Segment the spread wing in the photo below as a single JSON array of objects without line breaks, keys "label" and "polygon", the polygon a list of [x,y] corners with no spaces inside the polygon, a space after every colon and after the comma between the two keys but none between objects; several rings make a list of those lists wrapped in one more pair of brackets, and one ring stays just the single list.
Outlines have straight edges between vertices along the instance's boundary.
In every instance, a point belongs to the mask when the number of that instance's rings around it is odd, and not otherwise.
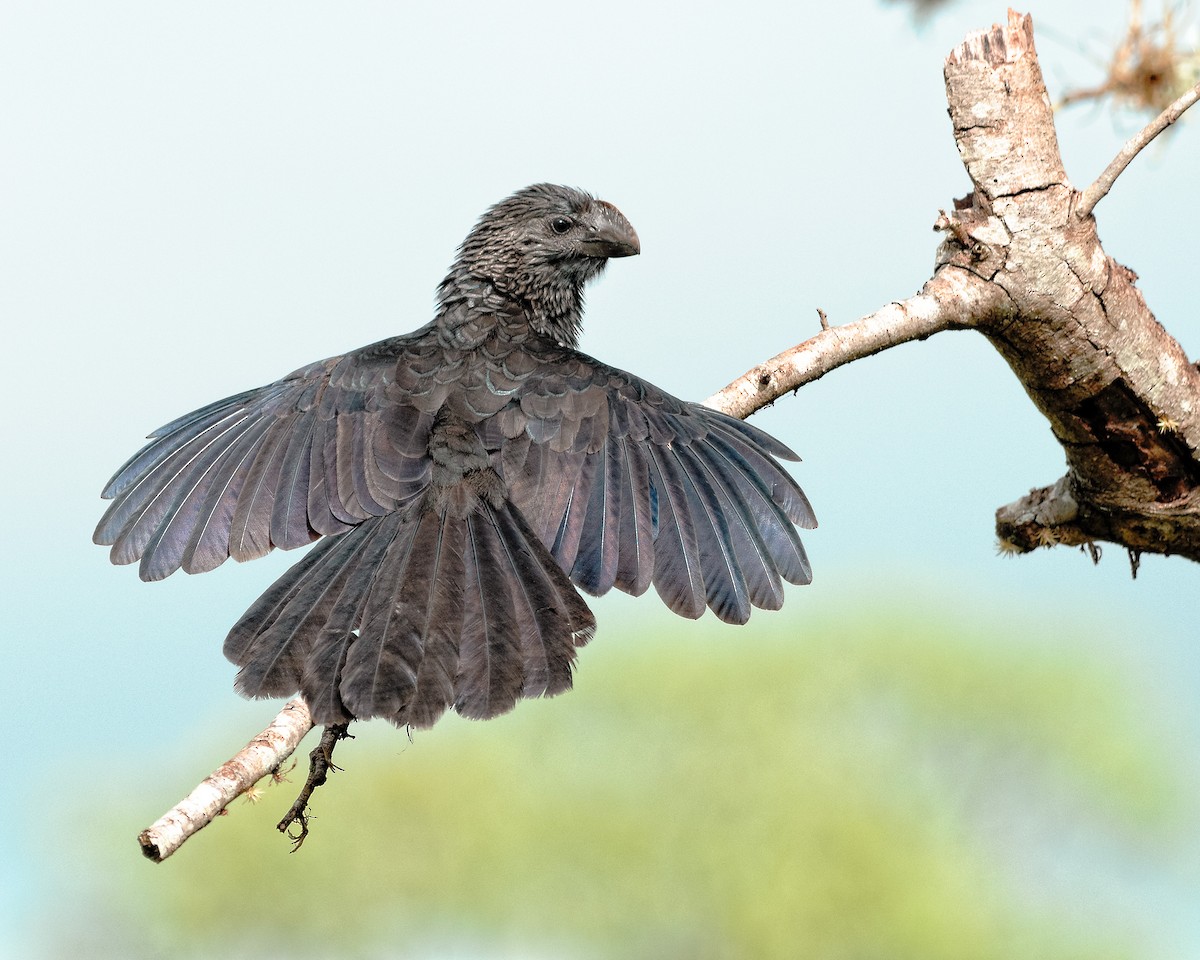
[{"label": "spread wing", "polygon": [[190,573],[212,570],[230,556],[240,561],[262,556],[274,547],[290,548],[309,543],[320,535],[340,533],[368,518],[389,513],[425,488],[429,481],[427,439],[433,418],[419,397],[405,396],[421,406],[401,402],[392,386],[398,359],[404,358],[408,371],[432,390],[437,390],[436,352],[427,348],[420,331],[304,367],[275,383],[210,404],[155,430],[148,444],[119,469],[102,494],[113,501],[96,529],[94,541],[112,547],[111,559],[119,565],[141,559],[139,574],[145,580],[161,579],[181,568]]},{"label": "spread wing", "polygon": [[530,345],[540,372],[522,383],[509,405],[485,426],[492,436],[485,437],[509,486],[511,498],[571,579],[589,593],[601,594],[614,587],[638,595],[652,584],[671,610],[694,619],[708,606],[724,621],[744,623],[752,606],[777,610],[783,602],[781,582],[806,583],[812,579],[810,566],[795,527],[815,528],[816,520],[806,496],[778,460],[799,460],[789,448],[757,428],[700,405],[682,401],[638,378],[563,347]]},{"label": "spread wing", "polygon": [[[516,350],[501,350],[459,401],[481,419],[478,429],[525,520],[576,584],[595,595],[615,587],[639,595],[653,583],[663,600],[677,613],[696,618],[706,605],[725,621],[746,622],[752,606],[779,608],[783,581],[807,583],[812,573],[795,527],[816,526],[809,502],[778,459],[798,459],[788,448],[757,428],[673,396],[629,374],[537,337]],[[113,501],[93,536],[119,564],[139,560],[142,579],[160,579],[181,568],[192,573],[214,569],[229,557],[247,561],[276,547],[293,548],[394,511],[424,490],[430,482],[429,438],[435,414],[460,376],[461,357],[452,357],[424,330],[304,367],[278,382],[216,402],[165,425],[117,472],[103,493]]]}]

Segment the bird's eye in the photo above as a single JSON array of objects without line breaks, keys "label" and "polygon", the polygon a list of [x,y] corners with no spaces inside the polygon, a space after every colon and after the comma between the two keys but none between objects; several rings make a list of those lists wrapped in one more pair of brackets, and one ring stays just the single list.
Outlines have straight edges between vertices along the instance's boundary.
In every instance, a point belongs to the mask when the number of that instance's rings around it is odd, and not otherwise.
[{"label": "bird's eye", "polygon": [[557,234],[562,235],[569,231],[573,225],[572,221],[565,217],[560,216],[553,219],[550,223],[552,230]]}]

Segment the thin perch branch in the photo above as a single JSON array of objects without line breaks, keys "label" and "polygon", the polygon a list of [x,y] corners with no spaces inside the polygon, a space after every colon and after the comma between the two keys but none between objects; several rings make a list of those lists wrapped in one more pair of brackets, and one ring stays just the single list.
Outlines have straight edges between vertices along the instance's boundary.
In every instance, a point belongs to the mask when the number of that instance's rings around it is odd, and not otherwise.
[{"label": "thin perch branch", "polygon": [[1076,216],[1082,219],[1090,215],[1097,203],[1106,196],[1118,177],[1140,151],[1162,132],[1179,119],[1185,111],[1200,99],[1200,82],[1172,103],[1160,115],[1126,143],[1118,154],[1098,178],[1084,192],[1076,210]]},{"label": "thin perch branch", "polygon": [[840,366],[907,342],[924,339],[943,330],[968,328],[1009,304],[1003,291],[971,271],[955,267],[941,268],[918,294],[902,302],[894,302],[868,316],[843,325],[826,327],[817,335],[759,365],[704,401],[704,405],[742,419],[787,393],[816,380]]},{"label": "thin perch branch", "polygon": [[211,774],[185,798],[138,836],[144,856],[159,863],[170,856],[192,835],[210,823],[226,806],[263,777],[277,770],[298,745],[313,725],[307,705],[298,696],[287,703],[269,726],[236,755]]}]

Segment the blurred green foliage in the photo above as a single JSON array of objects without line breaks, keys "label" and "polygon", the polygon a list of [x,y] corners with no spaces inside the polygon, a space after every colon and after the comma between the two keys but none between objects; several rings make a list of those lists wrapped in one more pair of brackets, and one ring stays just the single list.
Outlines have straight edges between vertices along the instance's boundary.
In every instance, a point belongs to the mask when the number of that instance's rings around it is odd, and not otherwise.
[{"label": "blurred green foliage", "polygon": [[1072,906],[1100,857],[1166,849],[1186,814],[1186,790],[1170,767],[1158,733],[1113,665],[1089,666],[1084,646],[995,624],[983,631],[881,607],[848,623],[800,624],[799,618],[761,616],[741,631],[650,614],[624,626],[602,623],[602,639],[583,653],[576,691],[558,700],[525,703],[509,716],[481,725],[450,717],[412,739],[383,724],[363,725],[336,752],[343,771],[315,795],[313,832],[298,854],[272,829],[303,780],[302,766],[254,806],[241,801],[163,866],[141,862],[132,839],[148,811],[143,797],[128,796],[90,836],[85,882],[70,895],[72,921],[53,933],[62,955],[111,956],[825,958],[830,960],[1133,957],[1141,933],[1121,912]]}]

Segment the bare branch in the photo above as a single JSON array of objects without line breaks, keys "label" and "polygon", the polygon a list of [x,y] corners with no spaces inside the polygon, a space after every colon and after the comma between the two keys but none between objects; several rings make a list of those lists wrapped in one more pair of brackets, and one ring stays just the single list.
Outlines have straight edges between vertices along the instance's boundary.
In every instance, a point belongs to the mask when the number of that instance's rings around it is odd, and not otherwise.
[{"label": "bare branch", "polygon": [[1158,117],[1127,142],[1118,154],[1098,178],[1085,190],[1075,211],[1078,218],[1088,217],[1098,202],[1106,196],[1118,177],[1140,151],[1161,133],[1180,118],[1185,111],[1200,99],[1200,82],[1165,109]]},{"label": "bare branch", "polygon": [[309,711],[303,700],[297,697],[287,703],[269,726],[236,755],[211,774],[185,798],[139,835],[139,842],[145,856],[157,863],[170,856],[192,835],[210,823],[231,802],[265,776],[275,772],[313,726]]},{"label": "bare branch", "polygon": [[910,341],[921,340],[943,330],[968,328],[1008,303],[1004,291],[968,270],[946,266],[927,282],[920,293],[902,302],[894,302],[870,315],[840,326],[834,326],[758,365],[704,401],[705,405],[742,419],[785,394],[818,379],[838,367]]}]

